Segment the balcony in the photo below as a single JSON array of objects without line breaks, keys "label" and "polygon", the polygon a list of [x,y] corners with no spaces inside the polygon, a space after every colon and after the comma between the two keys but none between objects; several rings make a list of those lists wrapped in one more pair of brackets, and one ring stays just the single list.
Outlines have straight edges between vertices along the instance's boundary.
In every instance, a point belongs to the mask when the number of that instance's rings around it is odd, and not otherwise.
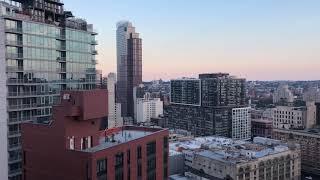
[{"label": "balcony", "polygon": [[66,38],[66,36],[65,35],[57,34],[56,35],[56,39],[65,40]]},{"label": "balcony", "polygon": [[54,93],[42,92],[34,91],[30,91],[28,92],[8,92],[8,97],[23,97],[36,96],[53,94]]},{"label": "balcony", "polygon": [[57,61],[60,62],[66,62],[66,57],[57,57]]},{"label": "balcony", "polygon": [[38,104],[36,103],[30,103],[32,104],[27,104],[13,105],[8,105],[8,110],[18,110],[27,109],[34,108],[38,107]]},{"label": "balcony", "polygon": [[66,45],[61,45],[57,47],[57,50],[60,51],[66,51]]},{"label": "balcony", "polygon": [[92,50],[92,54],[95,55],[99,54],[98,53],[98,51],[96,50]]},{"label": "balcony", "polygon": [[9,131],[8,134],[8,138],[16,137],[21,136],[21,131]]},{"label": "balcony", "polygon": [[66,68],[57,68],[57,73],[66,73]]},{"label": "balcony", "polygon": [[94,59],[91,60],[93,64],[98,64],[98,60]]},{"label": "balcony", "polygon": [[9,151],[14,150],[21,149],[21,144],[19,143],[15,143],[17,144],[8,144],[8,149]]},{"label": "balcony", "polygon": [[6,45],[17,46],[23,46],[23,42],[18,40],[16,41],[6,40]]},{"label": "balcony", "polygon": [[8,122],[9,124],[12,123],[17,123],[29,121],[33,120],[35,117],[30,117],[32,116],[28,117],[20,117],[12,118],[8,118]]},{"label": "balcony", "polygon": [[9,157],[8,159],[9,163],[13,163],[19,161],[23,160],[22,159],[22,156],[20,155],[16,155],[18,156]]},{"label": "balcony", "polygon": [[7,72],[23,72],[24,71],[23,68],[24,70],[23,66],[7,66],[6,69]]},{"label": "balcony", "polygon": [[96,40],[92,40],[91,43],[93,45],[98,45],[98,41]]},{"label": "balcony", "polygon": [[15,28],[9,27],[5,27],[5,31],[8,32],[13,33],[17,33],[22,34],[23,32],[22,28]]},{"label": "balcony", "polygon": [[22,59],[23,57],[23,53],[6,53],[6,58],[9,59]]}]

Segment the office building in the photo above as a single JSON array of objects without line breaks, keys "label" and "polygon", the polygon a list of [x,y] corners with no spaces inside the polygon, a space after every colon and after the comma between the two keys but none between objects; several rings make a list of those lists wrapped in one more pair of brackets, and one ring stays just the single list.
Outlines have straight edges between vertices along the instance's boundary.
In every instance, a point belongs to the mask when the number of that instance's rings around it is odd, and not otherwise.
[{"label": "office building", "polygon": [[274,129],[273,132],[273,138],[275,139],[282,140],[284,141],[297,143],[301,145],[301,162],[302,172],[313,174],[320,176],[320,130],[318,129],[295,130],[278,129]]},{"label": "office building", "polygon": [[108,99],[108,128],[120,127],[123,126],[123,119],[121,116],[121,105],[120,103],[116,103],[116,97],[116,74],[114,73],[109,73],[106,81],[107,81]]},{"label": "office building", "polygon": [[[186,179],[197,179],[238,180],[276,179],[279,180],[289,179],[294,180],[300,180],[301,176],[301,164],[300,147],[298,144],[290,143],[287,144],[277,140],[258,137],[254,138],[253,141],[234,140],[220,137],[200,137],[195,139],[179,141],[170,144],[170,154],[176,152],[185,154],[185,175]],[[173,175],[169,177],[175,179]]]},{"label": "office building", "polygon": [[117,42],[117,102],[121,104],[122,117],[129,117],[134,118],[134,105],[133,88],[137,86],[142,83],[142,40],[139,36],[131,22],[125,21],[117,23],[117,36],[116,34]]},{"label": "office building", "polygon": [[[0,171],[6,171],[8,168],[9,180],[17,180],[21,179],[21,132],[20,123],[27,121],[34,120],[45,122],[50,118],[52,110],[51,106],[59,102],[59,94],[61,90],[72,89],[92,89],[96,87],[97,74],[95,67],[97,62],[95,58],[97,52],[95,48],[97,44],[95,37],[97,33],[93,31],[93,26],[89,24],[84,20],[74,17],[70,11],[64,11],[64,4],[59,0],[8,0],[4,1],[0,1],[0,55],[1,63],[0,67],[1,81],[0,85],[2,101],[0,131],[0,136],[2,139],[7,136],[7,141],[1,141],[0,160]],[[8,177],[0,177],[0,179],[8,179]],[[3,156],[7,156],[5,160]]]},{"label": "office building", "polygon": [[215,74],[203,74],[199,75],[199,79],[187,79],[171,80],[171,102],[169,106],[164,107],[164,117],[168,123],[168,127],[174,129],[181,129],[189,131],[198,136],[204,136],[217,135],[221,136],[232,137],[232,109],[237,108],[246,108],[245,83],[245,79],[236,78],[223,73],[217,73]]},{"label": "office building", "polygon": [[281,104],[285,103],[285,104],[289,103],[289,104],[294,102],[294,96],[293,94],[289,89],[288,85],[280,85],[275,91],[273,94],[273,103],[276,104]]},{"label": "office building", "polygon": [[232,111],[232,139],[243,139],[243,140],[252,138],[251,137],[251,116],[250,112],[251,108],[249,107],[246,107],[242,108],[233,108]]},{"label": "office building", "polygon": [[272,119],[265,118],[262,118],[258,119],[251,119],[252,138],[253,137],[259,137],[272,138],[273,124],[273,123]]},{"label": "office building", "polygon": [[294,129],[298,129],[311,128],[316,124],[316,106],[314,102],[308,102],[307,101],[306,106],[299,107],[285,106],[278,106],[274,108],[273,109],[273,124],[274,128]]},{"label": "office building", "polygon": [[22,124],[23,152],[23,174],[24,180],[62,180],[89,179],[93,180],[120,179],[129,179],[136,180],[141,179],[160,180],[167,179],[168,173],[168,140],[169,132],[165,129],[148,128],[144,127],[125,126],[111,129],[106,129],[108,97],[106,90],[95,90],[91,91],[66,91],[61,94],[61,104],[53,108],[53,117],[49,124],[33,122]]},{"label": "office building", "polygon": [[146,93],[144,97],[145,98],[138,98],[136,103],[136,107],[135,118],[137,123],[141,123],[150,122],[151,118],[158,118],[158,117],[163,115],[163,102],[159,99],[161,98],[152,98],[150,97],[150,93]]}]

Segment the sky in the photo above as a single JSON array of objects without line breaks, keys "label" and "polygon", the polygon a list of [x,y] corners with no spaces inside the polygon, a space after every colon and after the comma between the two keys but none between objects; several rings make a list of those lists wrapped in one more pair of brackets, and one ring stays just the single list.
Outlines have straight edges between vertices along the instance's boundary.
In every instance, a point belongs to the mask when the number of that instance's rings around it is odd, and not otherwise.
[{"label": "sky", "polygon": [[65,8],[72,11],[75,16],[84,18],[96,28],[99,34],[97,38],[99,44],[97,48],[99,53],[97,57],[99,63],[97,68],[102,70],[104,75],[110,72],[116,72],[116,22],[123,20],[131,21],[143,40],[143,81],[162,79],[167,80],[182,77],[196,77],[199,73],[224,72],[250,80],[320,80],[320,0],[89,0],[64,0]]}]

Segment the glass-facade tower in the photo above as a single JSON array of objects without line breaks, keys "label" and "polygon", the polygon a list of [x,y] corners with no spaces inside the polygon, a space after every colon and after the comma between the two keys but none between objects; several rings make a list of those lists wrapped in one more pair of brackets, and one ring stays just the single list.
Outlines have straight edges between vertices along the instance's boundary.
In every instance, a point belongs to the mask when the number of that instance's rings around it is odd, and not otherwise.
[{"label": "glass-facade tower", "polygon": [[122,117],[129,117],[134,118],[134,111],[133,88],[142,83],[142,40],[139,36],[131,22],[124,21],[117,24],[117,102],[121,104],[121,113]]},{"label": "glass-facade tower", "polygon": [[[28,0],[28,7],[33,3],[36,10],[38,6],[44,7],[43,11],[39,8],[39,13],[35,11],[28,11],[25,6],[24,2],[0,2],[0,9],[1,13],[0,24],[0,49],[1,69],[0,93],[5,102],[0,110],[1,117],[0,124],[0,135],[6,133],[7,140],[6,147],[8,165],[7,166],[9,180],[18,180],[22,178],[22,174],[23,152],[21,152],[21,147],[20,126],[22,122],[29,121],[36,121],[40,123],[48,123],[52,112],[51,107],[59,101],[60,91],[71,89],[92,89],[96,87],[96,63],[95,56],[97,52],[94,47],[98,44],[95,39],[96,34],[93,30],[91,25],[89,25],[83,20],[72,17],[64,18],[68,16],[63,10],[63,4],[59,1],[35,0],[35,2]],[[50,9],[57,14],[50,15]],[[3,152],[1,152],[0,159],[4,157]],[[1,163],[0,168],[6,166]],[[62,16],[58,16],[59,12]],[[5,119],[5,125],[3,119]]]}]

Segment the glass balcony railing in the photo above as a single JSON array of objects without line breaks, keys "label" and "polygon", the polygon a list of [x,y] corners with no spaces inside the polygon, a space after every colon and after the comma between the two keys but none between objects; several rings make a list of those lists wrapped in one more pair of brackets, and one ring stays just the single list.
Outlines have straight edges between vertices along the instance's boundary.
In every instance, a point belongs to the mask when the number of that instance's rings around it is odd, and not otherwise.
[{"label": "glass balcony railing", "polygon": [[5,27],[5,31],[15,33],[22,33],[23,32],[22,28],[12,27]]},{"label": "glass balcony railing", "polygon": [[19,59],[23,58],[23,53],[6,53],[6,58],[15,59]]},{"label": "glass balcony railing", "polygon": [[9,45],[18,46],[22,46],[23,44],[23,42],[18,40],[6,40],[6,44]]},{"label": "glass balcony railing", "polygon": [[23,66],[7,66],[6,68],[7,72],[12,72],[23,71]]}]

